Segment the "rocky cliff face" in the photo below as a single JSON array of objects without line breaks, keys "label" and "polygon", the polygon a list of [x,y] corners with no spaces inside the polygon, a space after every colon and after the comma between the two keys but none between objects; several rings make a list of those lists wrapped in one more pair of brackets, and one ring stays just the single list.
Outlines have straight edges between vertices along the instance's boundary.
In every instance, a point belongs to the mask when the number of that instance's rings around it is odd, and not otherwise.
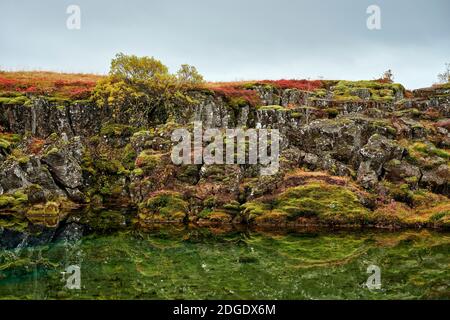
[{"label": "rocky cliff face", "polygon": [[[450,136],[449,131],[450,89],[445,87],[419,90],[408,94],[399,86],[377,89],[343,85],[335,82],[319,90],[311,91],[257,84],[247,87],[259,96],[260,104],[256,106],[241,100],[237,103],[212,91],[194,90],[190,93],[194,102],[189,106],[147,116],[143,111],[131,106],[124,106],[123,112],[116,114],[106,106],[100,107],[90,100],[75,101],[29,96],[24,99],[1,100],[0,111],[0,229],[3,234],[20,232],[27,228],[55,228],[49,238],[55,237],[58,225],[71,219],[75,209],[79,219],[90,219],[98,228],[99,210],[106,208],[135,208],[134,219],[136,225],[144,227],[156,222],[190,222],[200,224],[247,223],[283,226],[304,224],[448,227],[450,214],[449,193],[450,170],[449,161]],[[173,129],[189,125],[192,121],[202,121],[205,128],[273,128],[281,131],[281,169],[275,176],[259,177],[258,165],[198,165],[176,166],[170,161],[171,135]]]}]

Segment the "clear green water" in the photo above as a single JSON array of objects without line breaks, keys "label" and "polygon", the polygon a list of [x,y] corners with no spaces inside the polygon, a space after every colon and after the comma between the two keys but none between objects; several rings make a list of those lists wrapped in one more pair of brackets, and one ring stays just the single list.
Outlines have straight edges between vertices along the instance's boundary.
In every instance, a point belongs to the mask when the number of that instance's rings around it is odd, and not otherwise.
[{"label": "clear green water", "polygon": [[[206,229],[192,230],[163,230],[142,234],[126,232],[105,236],[90,236],[75,244],[58,243],[40,247],[9,251],[0,251],[0,298],[39,299],[395,299],[450,299],[450,234],[425,231],[417,232],[410,231],[389,233],[373,232],[299,232],[288,233],[236,232],[218,235]],[[65,290],[61,273],[68,265],[80,265],[82,290]],[[382,290],[369,290],[365,285],[368,276],[367,267],[373,264],[381,268]]]}]

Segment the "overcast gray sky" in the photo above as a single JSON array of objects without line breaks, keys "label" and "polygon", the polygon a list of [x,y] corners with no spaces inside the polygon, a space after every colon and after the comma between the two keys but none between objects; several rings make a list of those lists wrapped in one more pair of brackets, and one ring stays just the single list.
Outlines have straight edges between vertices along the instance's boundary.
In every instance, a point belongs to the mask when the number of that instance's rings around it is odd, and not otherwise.
[{"label": "overcast gray sky", "polygon": [[[117,52],[153,56],[163,61],[174,72],[181,63],[194,64],[208,81],[293,78],[373,79],[387,69],[392,69],[396,80],[411,88],[428,86],[437,80],[436,75],[444,69],[445,62],[450,62],[450,0],[219,0],[69,0],[0,0],[0,67],[9,70],[42,70],[107,73],[111,59]],[[81,7],[81,30],[68,30],[66,26],[67,14],[66,9],[71,3]],[[376,3],[381,9],[381,30],[370,30],[366,27],[367,7]]]}]

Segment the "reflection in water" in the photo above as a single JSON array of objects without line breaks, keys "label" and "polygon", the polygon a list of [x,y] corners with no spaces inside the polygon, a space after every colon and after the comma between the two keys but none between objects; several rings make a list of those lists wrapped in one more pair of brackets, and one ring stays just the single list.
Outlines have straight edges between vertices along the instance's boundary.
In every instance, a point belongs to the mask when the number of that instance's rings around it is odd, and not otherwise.
[{"label": "reflection in water", "polygon": [[[338,232],[302,231],[288,232],[234,231],[223,233],[219,230],[165,228],[144,233],[123,232],[105,236],[91,235],[78,242],[61,242],[39,247],[0,251],[0,297],[4,299],[10,298],[33,299],[96,299],[100,298],[121,299],[386,299],[395,298],[450,299],[450,234],[426,231],[380,232]],[[81,266],[81,290],[68,290],[61,274],[70,265]],[[366,285],[368,275],[367,270],[373,264],[381,269],[381,290],[369,290]]]}]

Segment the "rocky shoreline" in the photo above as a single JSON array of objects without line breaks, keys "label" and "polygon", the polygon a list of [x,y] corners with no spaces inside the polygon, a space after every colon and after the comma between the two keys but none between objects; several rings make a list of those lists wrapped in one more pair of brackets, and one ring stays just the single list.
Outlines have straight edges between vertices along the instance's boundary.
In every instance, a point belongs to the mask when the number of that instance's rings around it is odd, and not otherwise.
[{"label": "rocky shoreline", "polygon": [[[450,87],[441,86],[409,92],[399,85],[370,82],[324,81],[319,88],[304,90],[283,87],[268,83],[252,83],[233,85],[234,90],[255,95],[259,99],[257,104],[243,97],[227,95],[214,88],[190,89],[190,105],[175,105],[170,109],[148,111],[145,107],[125,104],[119,111],[106,105],[99,106],[91,96],[81,100],[31,94],[2,94],[0,104],[0,240],[7,247],[33,244],[57,239],[62,226],[75,217],[74,212],[95,215],[113,208],[134,208],[130,222],[136,229],[157,223],[178,223],[202,225],[248,224],[280,227],[317,225],[331,227],[347,226],[393,228],[450,228],[449,116],[450,112]],[[280,171],[273,176],[259,177],[260,165],[198,165],[176,166],[170,160],[171,134],[175,128],[189,127],[193,121],[202,121],[204,128],[277,128],[281,134]],[[107,225],[111,219],[122,220],[119,214],[112,217],[96,218],[96,223]],[[29,229],[40,235],[36,240],[23,240]]]}]

